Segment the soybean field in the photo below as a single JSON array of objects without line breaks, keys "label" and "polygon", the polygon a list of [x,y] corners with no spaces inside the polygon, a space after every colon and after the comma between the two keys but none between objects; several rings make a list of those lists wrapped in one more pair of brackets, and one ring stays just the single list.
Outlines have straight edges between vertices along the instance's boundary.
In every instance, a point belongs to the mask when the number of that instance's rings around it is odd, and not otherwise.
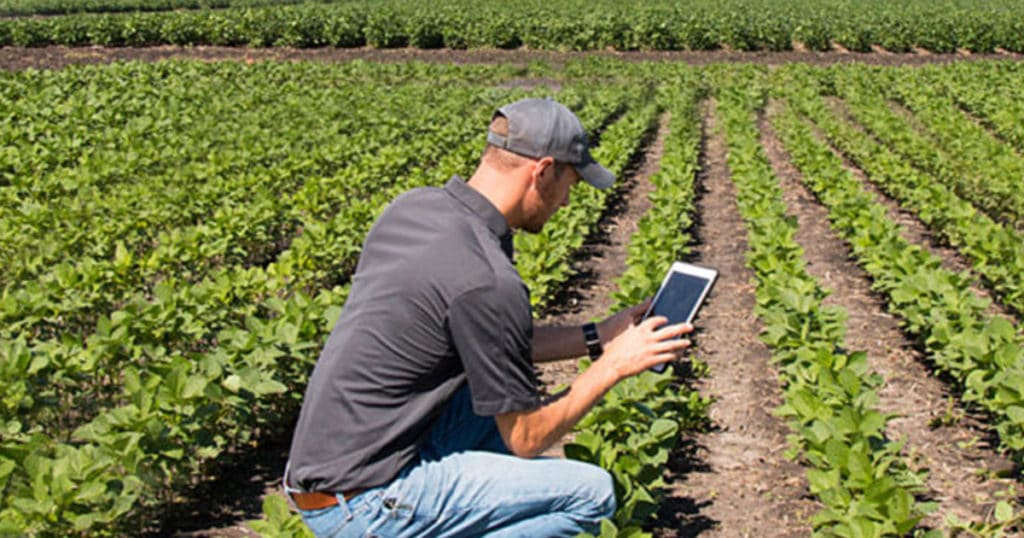
[{"label": "soybean field", "polygon": [[[494,108],[524,96],[552,96],[573,109],[592,133],[592,154],[620,177],[616,188],[604,192],[581,185],[540,234],[515,234],[516,262],[539,322],[578,323],[609,314],[653,294],[672,260],[689,261],[718,268],[721,279],[701,312],[694,349],[663,374],[647,373],[619,384],[549,456],[580,459],[606,467],[615,479],[619,511],[602,526],[602,536],[1011,536],[1023,533],[1024,501],[1020,495],[1024,435],[1024,65],[1009,59],[906,66],[716,63],[708,65],[571,56],[561,60],[505,63],[389,61],[137,61],[0,71],[0,536],[305,536],[306,530],[275,487],[308,375],[344,303],[365,234],[377,216],[398,193],[471,175],[483,148],[484,130]],[[11,1],[0,27],[57,24],[109,24],[160,15],[251,18],[264,10],[344,10],[362,25],[383,24],[359,1],[265,8],[253,2],[133,2],[80,11],[58,1]],[[393,3],[391,21],[403,28],[436,28],[432,43],[455,48],[444,33],[451,21],[412,4]],[[587,360],[539,366],[542,391],[557,392]],[[867,49],[927,48],[917,23],[912,38],[897,46],[868,40]],[[572,28],[554,34],[599,40],[553,48],[619,47]],[[630,14],[655,21],[664,4]],[[395,46],[419,45],[408,32]]]}]

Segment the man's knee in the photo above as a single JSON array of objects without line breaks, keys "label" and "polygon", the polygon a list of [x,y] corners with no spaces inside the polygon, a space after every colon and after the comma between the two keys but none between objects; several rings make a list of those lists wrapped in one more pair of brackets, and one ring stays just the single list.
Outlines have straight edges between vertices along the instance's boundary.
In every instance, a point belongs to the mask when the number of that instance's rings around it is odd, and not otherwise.
[{"label": "man's knee", "polygon": [[580,481],[583,496],[587,500],[581,508],[585,513],[580,514],[590,519],[597,520],[612,517],[616,511],[617,505],[614,488],[614,482],[612,476],[604,469],[595,465],[583,464],[585,471],[581,470],[577,477]]}]

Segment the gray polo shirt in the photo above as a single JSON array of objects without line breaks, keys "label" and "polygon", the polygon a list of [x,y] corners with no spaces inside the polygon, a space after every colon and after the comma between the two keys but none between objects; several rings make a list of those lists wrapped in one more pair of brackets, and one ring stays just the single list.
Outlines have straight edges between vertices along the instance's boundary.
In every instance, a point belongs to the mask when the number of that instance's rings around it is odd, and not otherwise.
[{"label": "gray polo shirt", "polygon": [[443,188],[421,188],[403,194],[387,207],[367,235],[346,303],[310,377],[290,451],[290,483],[308,491],[343,491],[386,484],[417,457],[417,448],[449,398],[467,380],[475,414],[486,416],[532,409],[540,404],[531,358],[532,318],[528,291],[513,264],[511,232],[505,217],[480,193],[455,176]]}]

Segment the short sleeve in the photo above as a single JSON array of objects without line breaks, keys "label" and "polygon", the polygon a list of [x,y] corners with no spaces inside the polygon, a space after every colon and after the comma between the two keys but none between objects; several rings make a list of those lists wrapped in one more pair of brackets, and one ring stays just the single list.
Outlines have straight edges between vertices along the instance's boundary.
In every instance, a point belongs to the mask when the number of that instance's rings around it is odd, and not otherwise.
[{"label": "short sleeve", "polygon": [[531,358],[533,325],[528,292],[521,282],[481,286],[460,295],[450,304],[448,322],[453,344],[466,373],[474,412],[482,416],[491,416],[536,408],[539,404],[537,381]]}]

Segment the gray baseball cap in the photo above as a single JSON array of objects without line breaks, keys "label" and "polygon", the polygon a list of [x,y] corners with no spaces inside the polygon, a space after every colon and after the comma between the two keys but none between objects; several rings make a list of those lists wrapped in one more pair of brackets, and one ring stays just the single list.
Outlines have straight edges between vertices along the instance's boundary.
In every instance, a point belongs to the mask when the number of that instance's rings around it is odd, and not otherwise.
[{"label": "gray baseball cap", "polygon": [[587,135],[579,119],[565,106],[549,98],[531,98],[521,100],[499,108],[493,116],[503,115],[508,121],[509,132],[507,137],[488,131],[487,143],[530,158],[553,157],[556,162],[571,164],[585,181],[598,188],[604,189],[612,186],[616,178],[613,173],[595,161],[589,152]]}]

